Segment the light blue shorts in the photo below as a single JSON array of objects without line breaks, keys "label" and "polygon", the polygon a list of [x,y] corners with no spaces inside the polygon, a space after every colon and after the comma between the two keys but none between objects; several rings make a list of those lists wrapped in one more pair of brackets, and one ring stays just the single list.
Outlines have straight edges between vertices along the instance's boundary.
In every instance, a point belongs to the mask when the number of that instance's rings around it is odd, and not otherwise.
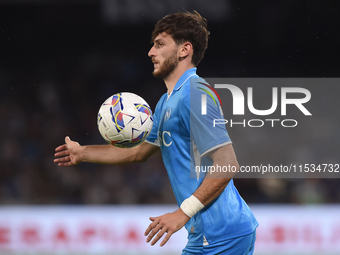
[{"label": "light blue shorts", "polygon": [[[230,239],[220,243],[212,245],[203,246],[202,253],[199,254],[208,255],[218,255],[216,254],[225,255],[252,255],[254,251],[256,236],[256,229],[254,232],[248,235],[243,236],[236,238]],[[183,255],[198,254],[197,252],[192,253],[186,250],[181,254]]]}]

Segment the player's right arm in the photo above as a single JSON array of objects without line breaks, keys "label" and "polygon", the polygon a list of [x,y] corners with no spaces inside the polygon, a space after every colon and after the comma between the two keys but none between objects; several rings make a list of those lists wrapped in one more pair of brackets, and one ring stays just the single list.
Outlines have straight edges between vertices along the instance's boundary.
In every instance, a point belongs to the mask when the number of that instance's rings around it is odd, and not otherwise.
[{"label": "player's right arm", "polygon": [[109,144],[105,145],[93,145],[81,146],[78,142],[72,141],[69,137],[65,137],[65,144],[60,146],[55,149],[56,152],[54,162],[59,164],[57,166],[70,166],[78,164],[83,162],[87,162],[105,164],[123,164],[137,162],[144,162],[155,153],[159,150],[159,147],[146,142],[144,142],[136,147],[128,148],[121,148],[115,147]]}]

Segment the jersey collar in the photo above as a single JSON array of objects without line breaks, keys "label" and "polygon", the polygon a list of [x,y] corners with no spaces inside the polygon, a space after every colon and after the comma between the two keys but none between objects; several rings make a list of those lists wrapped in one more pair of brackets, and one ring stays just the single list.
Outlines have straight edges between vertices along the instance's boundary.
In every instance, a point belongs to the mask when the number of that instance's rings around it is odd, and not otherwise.
[{"label": "jersey collar", "polygon": [[176,84],[174,88],[174,90],[177,90],[178,91],[188,79],[194,76],[197,76],[196,72],[197,68],[195,67],[190,69],[189,69],[185,71],[181,77],[179,79]]}]

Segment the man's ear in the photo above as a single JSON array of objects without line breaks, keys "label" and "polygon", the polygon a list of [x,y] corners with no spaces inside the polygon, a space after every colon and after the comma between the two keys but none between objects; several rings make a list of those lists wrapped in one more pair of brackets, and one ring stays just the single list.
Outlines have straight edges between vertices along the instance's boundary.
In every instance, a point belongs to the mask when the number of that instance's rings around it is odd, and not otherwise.
[{"label": "man's ear", "polygon": [[181,58],[185,58],[189,55],[193,53],[193,47],[191,43],[190,42],[186,42],[184,43],[180,46],[180,48],[179,57]]}]

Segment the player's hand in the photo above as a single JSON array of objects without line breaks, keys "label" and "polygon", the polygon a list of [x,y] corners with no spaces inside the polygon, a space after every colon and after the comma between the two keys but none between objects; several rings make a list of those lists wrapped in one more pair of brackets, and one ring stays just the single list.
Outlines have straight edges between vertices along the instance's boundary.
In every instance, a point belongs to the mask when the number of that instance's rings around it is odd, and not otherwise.
[{"label": "player's hand", "polygon": [[60,146],[55,149],[56,153],[54,155],[56,158],[54,160],[55,163],[58,163],[58,166],[70,166],[75,165],[81,163],[80,156],[80,151],[81,147],[79,143],[71,140],[68,136],[66,137],[65,138],[65,144]]},{"label": "player's hand", "polygon": [[160,245],[160,246],[164,246],[173,234],[183,227],[190,219],[180,208],[178,210],[172,213],[168,213],[157,217],[151,217],[149,218],[152,222],[148,227],[143,235],[148,236],[146,240],[147,242],[151,241],[151,245],[153,245],[166,233],[167,233]]}]

